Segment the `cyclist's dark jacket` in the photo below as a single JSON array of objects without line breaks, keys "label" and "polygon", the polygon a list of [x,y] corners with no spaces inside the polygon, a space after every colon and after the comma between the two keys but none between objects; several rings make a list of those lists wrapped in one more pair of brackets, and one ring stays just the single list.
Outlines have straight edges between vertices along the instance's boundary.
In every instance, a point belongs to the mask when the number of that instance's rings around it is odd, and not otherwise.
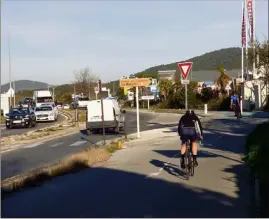
[{"label": "cyclist's dark jacket", "polygon": [[180,131],[182,126],[185,127],[191,127],[195,128],[195,121],[199,121],[198,122],[200,129],[202,137],[203,135],[203,128],[199,119],[195,114],[186,114],[182,116],[178,124],[178,133],[181,137]]}]

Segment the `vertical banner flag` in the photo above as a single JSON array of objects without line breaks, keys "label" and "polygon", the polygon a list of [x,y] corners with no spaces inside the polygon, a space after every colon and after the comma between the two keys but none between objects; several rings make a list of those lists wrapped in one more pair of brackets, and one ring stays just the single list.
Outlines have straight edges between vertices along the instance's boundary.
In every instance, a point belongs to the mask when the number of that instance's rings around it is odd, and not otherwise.
[{"label": "vertical banner flag", "polygon": [[241,38],[242,42],[242,47],[246,47],[246,29],[245,14],[245,3],[243,3],[242,12],[242,26],[241,31],[242,31],[241,36],[242,40]]},{"label": "vertical banner flag", "polygon": [[248,17],[249,24],[249,28],[248,32],[249,34],[250,42],[253,43],[253,0],[247,0]]}]

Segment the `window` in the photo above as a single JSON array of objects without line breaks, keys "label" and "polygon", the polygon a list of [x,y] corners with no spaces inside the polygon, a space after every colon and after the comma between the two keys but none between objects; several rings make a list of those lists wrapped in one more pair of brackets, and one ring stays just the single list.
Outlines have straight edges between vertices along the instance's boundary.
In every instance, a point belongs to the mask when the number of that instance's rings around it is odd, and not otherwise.
[{"label": "window", "polygon": [[34,110],[37,111],[52,111],[52,107],[48,106],[44,106],[42,107],[38,107]]},{"label": "window", "polygon": [[53,101],[52,97],[37,97],[37,103],[51,102],[53,102]]},{"label": "window", "polygon": [[81,101],[88,101],[90,99],[87,97],[79,97],[78,100]]},{"label": "window", "polygon": [[19,113],[24,114],[28,112],[29,110],[28,109],[20,108],[13,108],[10,110],[10,114],[18,114]]}]

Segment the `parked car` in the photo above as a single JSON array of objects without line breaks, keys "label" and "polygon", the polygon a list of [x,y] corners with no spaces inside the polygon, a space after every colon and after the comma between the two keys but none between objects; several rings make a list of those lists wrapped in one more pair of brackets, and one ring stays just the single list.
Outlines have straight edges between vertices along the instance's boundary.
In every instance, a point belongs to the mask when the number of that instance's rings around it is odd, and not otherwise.
[{"label": "parked car", "polygon": [[37,122],[38,121],[56,121],[58,116],[58,112],[57,114],[56,111],[52,105],[43,105],[39,107],[36,107],[35,109],[35,113]]},{"label": "parked car", "polygon": [[63,109],[70,109],[70,105],[68,104],[64,104],[63,107]]},{"label": "parked car", "polygon": [[10,109],[9,113],[6,114],[6,121],[5,121],[7,130],[8,129],[10,129],[14,127],[28,127],[28,128],[36,126],[36,117],[34,112],[32,108],[26,107],[28,108],[22,107],[16,107]]}]

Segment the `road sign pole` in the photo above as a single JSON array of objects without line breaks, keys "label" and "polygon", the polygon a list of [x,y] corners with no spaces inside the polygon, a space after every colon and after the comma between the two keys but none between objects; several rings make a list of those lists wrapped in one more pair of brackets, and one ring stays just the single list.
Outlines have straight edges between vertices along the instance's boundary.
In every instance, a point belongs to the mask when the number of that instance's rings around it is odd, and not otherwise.
[{"label": "road sign pole", "polygon": [[148,109],[150,109],[150,100],[148,98]]},{"label": "road sign pole", "polygon": [[177,64],[181,72],[183,80],[182,78],[181,83],[184,84],[185,84],[185,109],[188,110],[188,90],[187,92],[188,86],[186,85],[190,83],[190,80],[187,80],[189,74],[191,71],[191,80],[192,78],[192,64],[194,63],[190,62],[182,62],[184,63],[179,63]]},{"label": "road sign pole", "polygon": [[188,93],[187,90],[188,88],[186,83],[185,86],[185,110],[188,110],[188,95],[187,97]]},{"label": "road sign pole", "polygon": [[137,85],[136,88],[136,104],[137,118],[137,138],[140,138],[140,129],[139,114],[139,93]]},{"label": "road sign pole", "polygon": [[[102,116],[101,114],[102,118],[102,122],[103,136],[103,145],[104,145],[106,144],[105,133],[104,119],[104,115],[103,102],[103,97],[100,97],[101,101],[101,112]],[[102,84],[100,79],[98,85],[99,83],[99,92],[101,93],[102,88]]]}]

